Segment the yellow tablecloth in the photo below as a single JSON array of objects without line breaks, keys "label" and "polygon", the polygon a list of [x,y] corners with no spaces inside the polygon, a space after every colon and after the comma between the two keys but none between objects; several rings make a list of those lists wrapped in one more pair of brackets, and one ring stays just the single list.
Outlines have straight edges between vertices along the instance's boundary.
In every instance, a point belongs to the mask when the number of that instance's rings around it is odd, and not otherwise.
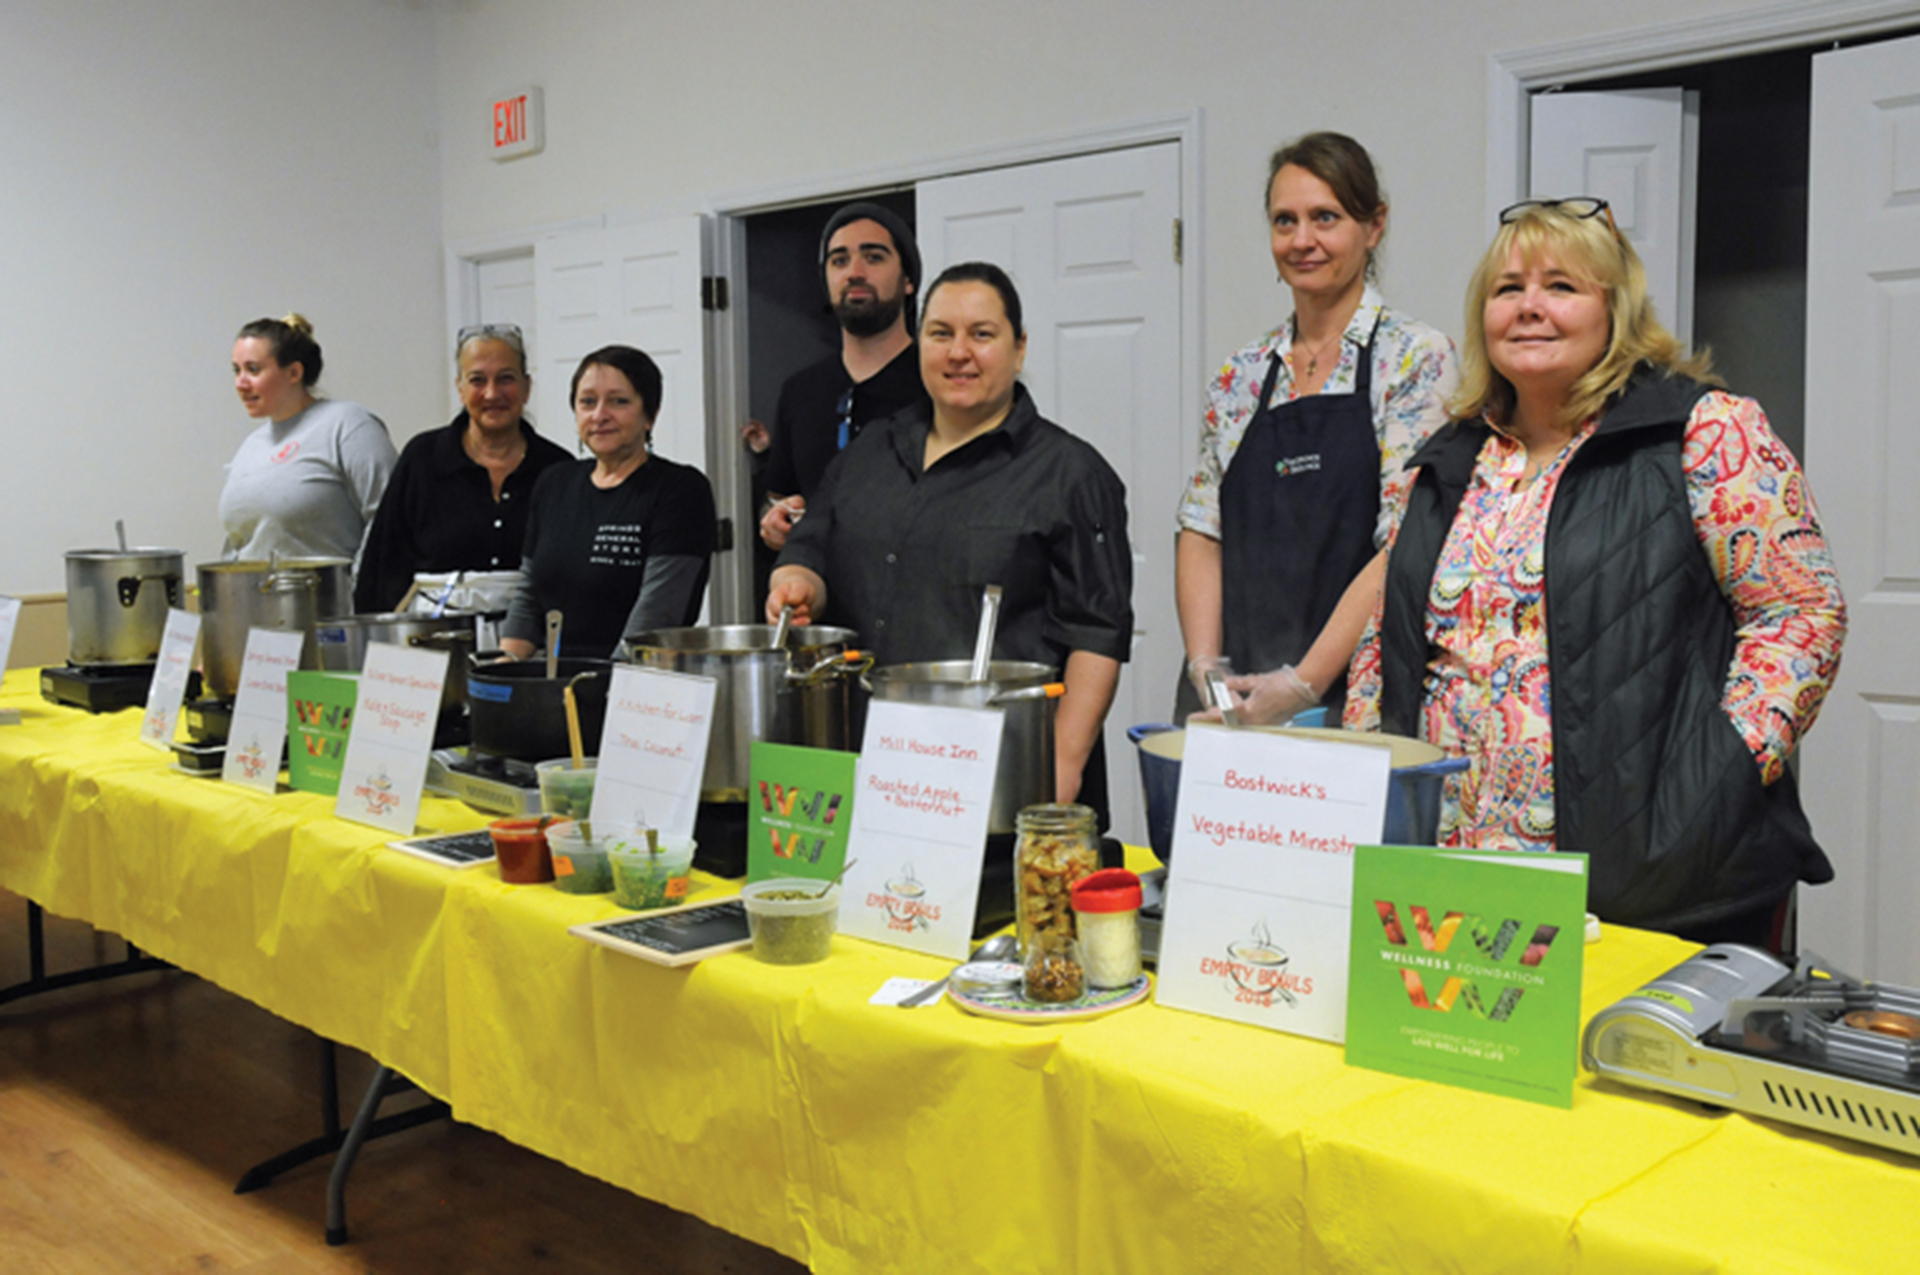
[{"label": "yellow tablecloth", "polygon": [[[1148,1005],[1086,1022],[1037,1027],[971,1018],[950,1005],[909,1012],[866,1003],[887,976],[942,973],[941,962],[841,937],[823,965],[769,968],[740,953],[672,971],[567,936],[566,926],[618,913],[610,901],[500,884],[491,867],[452,871],[385,849],[383,833],[333,819],[329,800],[288,792],[269,799],[170,771],[168,757],[137,744],[138,713],[94,717],[42,703],[31,670],[0,684],[0,705],[22,708],[25,723],[0,729],[0,885],[112,932],[328,1037],[366,1050],[452,1104],[455,1116],[831,1272],[981,1269],[1004,1271],[1884,1271],[1884,1248],[1856,1258],[1845,1236],[1884,1233],[1920,1206],[1920,1161],[1583,1079],[1567,1112],[1346,1067],[1337,1047]],[[1692,949],[1667,937],[1616,929],[1587,950],[1585,1012],[1592,1013],[1680,960]],[[485,818],[456,803],[429,798],[421,822],[436,831],[478,827]],[[733,888],[698,878],[699,898]]]}]

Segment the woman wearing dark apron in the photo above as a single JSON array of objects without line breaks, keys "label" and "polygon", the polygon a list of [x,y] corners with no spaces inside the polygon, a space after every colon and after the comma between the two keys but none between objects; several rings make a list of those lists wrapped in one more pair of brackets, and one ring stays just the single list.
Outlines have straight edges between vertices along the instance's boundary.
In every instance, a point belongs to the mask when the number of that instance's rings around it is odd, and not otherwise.
[{"label": "woman wearing dark apron", "polygon": [[1252,724],[1282,721],[1322,701],[1337,722],[1348,668],[1379,587],[1387,537],[1405,493],[1404,461],[1446,418],[1443,404],[1458,382],[1453,346],[1443,333],[1386,308],[1371,282],[1375,251],[1386,229],[1387,208],[1369,155],[1356,141],[1337,133],[1314,133],[1289,144],[1271,156],[1266,203],[1275,266],[1292,294],[1293,314],[1285,324],[1235,353],[1211,383],[1198,468],[1181,506],[1176,578],[1179,615],[1188,659],[1175,710],[1181,719],[1202,707],[1206,673],[1221,669],[1240,720]]}]

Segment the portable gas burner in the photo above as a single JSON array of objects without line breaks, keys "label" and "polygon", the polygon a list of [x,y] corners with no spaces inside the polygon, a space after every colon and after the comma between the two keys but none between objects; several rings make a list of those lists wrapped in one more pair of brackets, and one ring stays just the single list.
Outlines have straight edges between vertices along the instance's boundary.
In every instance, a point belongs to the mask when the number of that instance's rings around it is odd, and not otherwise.
[{"label": "portable gas burner", "polygon": [[43,668],[40,677],[41,695],[48,701],[80,708],[93,713],[118,711],[123,708],[144,706],[148,698],[155,665],[151,663],[128,665],[70,665]]},{"label": "portable gas burner", "polygon": [[1862,980],[1827,968],[1817,957],[1805,954],[1794,968],[1754,948],[1722,943],[1708,948],[1595,1016],[1585,1032],[1582,1053],[1586,1069],[1607,1078],[1920,1156],[1920,991]]},{"label": "portable gas burner", "polygon": [[429,789],[458,799],[479,810],[510,816],[539,815],[543,808],[534,763],[500,757],[465,748],[441,748],[431,752],[426,782]]}]

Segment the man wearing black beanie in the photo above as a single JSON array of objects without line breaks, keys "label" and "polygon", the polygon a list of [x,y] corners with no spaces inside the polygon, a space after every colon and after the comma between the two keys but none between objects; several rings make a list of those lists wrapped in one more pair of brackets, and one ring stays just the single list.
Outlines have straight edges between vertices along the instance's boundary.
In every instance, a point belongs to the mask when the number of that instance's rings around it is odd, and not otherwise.
[{"label": "man wearing black beanie", "polygon": [[842,351],[795,374],[783,385],[772,430],[765,481],[771,502],[761,521],[761,538],[771,549],[779,550],[832,459],[868,424],[927,399],[911,334],[912,301],[920,281],[920,258],[911,230],[895,212],[876,203],[858,202],[837,209],[822,232],[820,258],[830,301],[842,332]]}]

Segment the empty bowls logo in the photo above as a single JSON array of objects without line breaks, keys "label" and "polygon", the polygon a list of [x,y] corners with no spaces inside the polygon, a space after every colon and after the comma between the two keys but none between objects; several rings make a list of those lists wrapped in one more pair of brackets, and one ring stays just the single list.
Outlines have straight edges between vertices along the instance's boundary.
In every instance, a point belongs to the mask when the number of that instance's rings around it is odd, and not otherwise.
[{"label": "empty bowls logo", "polygon": [[1227,943],[1225,959],[1204,956],[1201,961],[1201,974],[1220,977],[1235,1003],[1265,1008],[1279,1005],[1297,1009],[1300,997],[1312,995],[1312,980],[1289,969],[1290,955],[1272,936],[1265,920],[1256,921],[1247,937]]},{"label": "empty bowls logo", "polygon": [[925,901],[926,889],[917,879],[911,862],[903,864],[896,875],[885,882],[885,891],[868,894],[867,906],[881,908],[886,913],[888,931],[907,932],[929,929],[932,922],[940,919],[940,907]]},{"label": "empty bowls logo", "polygon": [[235,764],[241,774],[249,780],[259,779],[265,772],[267,761],[258,737],[254,735],[235,755]]},{"label": "empty bowls logo", "polygon": [[374,817],[383,816],[397,809],[400,804],[400,795],[393,790],[392,784],[383,764],[370,775],[366,781],[355,786],[354,794],[363,804],[368,815]]}]

